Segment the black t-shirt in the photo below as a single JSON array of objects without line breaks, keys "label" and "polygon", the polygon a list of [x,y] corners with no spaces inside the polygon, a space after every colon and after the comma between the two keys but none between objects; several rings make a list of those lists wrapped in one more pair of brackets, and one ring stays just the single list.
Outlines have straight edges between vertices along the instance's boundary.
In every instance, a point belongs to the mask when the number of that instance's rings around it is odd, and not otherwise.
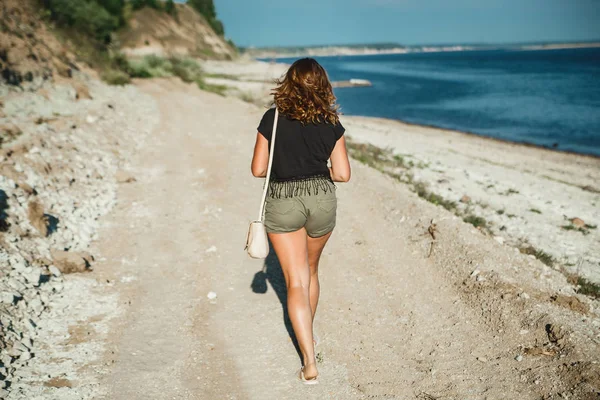
[{"label": "black t-shirt", "polygon": [[[335,126],[329,123],[309,124],[303,125],[300,121],[288,118],[280,113],[277,129],[271,178],[278,179],[288,179],[312,176],[321,174],[329,176],[327,162],[337,142],[345,132],[345,128],[338,122]],[[265,113],[257,130],[269,141],[270,149],[275,111],[274,107]]]}]

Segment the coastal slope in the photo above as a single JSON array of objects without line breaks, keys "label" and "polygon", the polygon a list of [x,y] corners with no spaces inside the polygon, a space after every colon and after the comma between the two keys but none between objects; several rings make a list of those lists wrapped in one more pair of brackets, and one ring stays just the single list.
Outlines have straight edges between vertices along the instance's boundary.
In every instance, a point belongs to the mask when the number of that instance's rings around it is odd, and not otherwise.
[{"label": "coastal slope", "polygon": [[126,27],[119,32],[119,38],[121,51],[129,56],[157,55],[162,56],[186,56],[204,59],[231,59],[236,56],[236,52],[232,45],[214,31],[203,16],[187,4],[176,4],[176,13],[173,15],[147,7],[134,12]]}]

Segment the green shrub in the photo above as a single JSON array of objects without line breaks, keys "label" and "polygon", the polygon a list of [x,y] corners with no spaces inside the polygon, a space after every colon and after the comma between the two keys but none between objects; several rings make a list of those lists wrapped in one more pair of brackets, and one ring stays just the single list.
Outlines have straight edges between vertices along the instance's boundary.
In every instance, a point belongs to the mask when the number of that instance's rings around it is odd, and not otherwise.
[{"label": "green shrub", "polygon": [[234,51],[239,52],[239,50],[235,43],[231,40],[233,39],[227,39],[227,42],[231,47]]},{"label": "green shrub", "polygon": [[441,196],[434,193],[429,192],[425,184],[421,183],[415,183],[414,188],[418,196],[436,205],[440,205],[446,209],[450,211],[456,210],[457,206],[456,202],[450,201],[451,200],[446,200]]},{"label": "green shrub", "polygon": [[154,55],[150,55],[140,59],[130,60],[127,71],[132,77],[141,78],[162,77],[173,76],[172,70],[173,66],[167,59]]},{"label": "green shrub", "polygon": [[128,73],[130,64],[126,56],[122,53],[116,53],[109,57],[110,58],[110,62],[113,68]]},{"label": "green shrub", "polygon": [[125,11],[124,13],[126,0],[94,0],[99,4],[107,11],[113,16],[117,18],[120,26],[124,26],[126,24]]},{"label": "green shrub", "polygon": [[187,58],[171,58],[170,61],[172,65],[172,71],[173,75],[177,76],[187,83],[193,82],[198,80],[202,78],[202,71],[201,67],[195,60]]},{"label": "green shrub", "polygon": [[50,18],[58,24],[66,27],[75,29],[79,32],[96,40],[106,43],[110,42],[111,33],[119,27],[122,16],[122,10],[113,10],[117,15],[112,14],[98,2],[90,0],[43,0],[46,9],[50,11]]},{"label": "green shrub", "polygon": [[202,78],[202,70],[200,66],[195,60],[187,58],[165,58],[154,55],[150,55],[140,59],[130,60],[126,69],[132,77],[143,78],[159,77],[176,76],[180,78],[185,82],[194,82]]},{"label": "green shrub", "polygon": [[579,286],[578,293],[584,294],[595,298],[600,300],[600,285],[592,282],[580,276],[577,281],[577,285]]},{"label": "green shrub", "polygon": [[472,215],[468,215],[463,218],[464,222],[472,224],[473,226],[477,228],[481,227],[486,228],[487,226],[487,221],[483,218],[478,216]]},{"label": "green shrub", "polygon": [[222,96],[225,96],[226,91],[228,87],[224,85],[218,85],[206,83],[203,79],[198,79],[196,82],[199,88],[202,90],[218,94]]},{"label": "green shrub", "polygon": [[114,85],[124,85],[130,83],[130,76],[126,73],[122,71],[110,69],[105,71],[101,75],[102,80],[103,80],[109,84]]},{"label": "green shrub", "polygon": [[530,245],[526,245],[519,248],[520,253],[529,255],[533,255],[539,260],[543,263],[551,267],[553,266],[555,261],[553,257],[549,254],[543,251],[544,250],[537,249]]},{"label": "green shrub", "polygon": [[216,11],[213,0],[188,0],[188,4],[194,8],[198,12],[204,16],[208,23],[211,27],[218,35],[223,36],[224,34],[224,27],[221,21],[217,19]]},{"label": "green shrub", "polygon": [[162,8],[162,3],[157,0],[131,0],[131,4],[134,10],[138,10],[147,7],[153,8],[159,10],[163,9]]},{"label": "green shrub", "polygon": [[165,12],[173,16],[176,16],[177,14],[177,9],[173,0],[167,0],[164,6]]}]

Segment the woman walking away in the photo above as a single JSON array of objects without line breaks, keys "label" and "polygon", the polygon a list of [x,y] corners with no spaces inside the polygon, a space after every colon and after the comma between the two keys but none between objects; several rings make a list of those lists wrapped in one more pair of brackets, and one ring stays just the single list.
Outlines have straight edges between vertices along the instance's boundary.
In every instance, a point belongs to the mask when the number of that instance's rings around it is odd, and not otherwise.
[{"label": "woman walking away", "polygon": [[[313,337],[313,323],[319,297],[318,265],[321,254],[335,226],[337,202],[335,182],[347,182],[350,178],[350,167],[343,135],[345,130],[340,122],[331,84],[323,67],[310,57],[295,62],[278,83],[273,92],[275,105],[280,114],[276,133],[271,178],[265,209],[265,226],[282,268],[286,282],[288,311],[303,358],[303,364],[298,376],[304,384],[317,384],[318,378]],[[259,125],[252,163],[252,174],[256,177],[266,177],[270,144],[276,110],[272,108],[265,113]]]}]

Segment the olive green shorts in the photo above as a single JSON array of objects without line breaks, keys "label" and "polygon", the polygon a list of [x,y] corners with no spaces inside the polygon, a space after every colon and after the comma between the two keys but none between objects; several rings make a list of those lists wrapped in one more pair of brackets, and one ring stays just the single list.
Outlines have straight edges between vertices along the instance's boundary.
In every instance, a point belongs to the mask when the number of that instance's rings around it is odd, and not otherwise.
[{"label": "olive green shorts", "polygon": [[302,195],[286,198],[277,198],[267,197],[265,209],[265,226],[268,233],[284,233],[293,232],[305,227],[308,235],[313,238],[322,236],[330,232],[334,229],[336,222],[337,199],[335,191],[335,185],[331,183],[332,190],[326,192],[320,191],[316,194],[308,195]]}]

